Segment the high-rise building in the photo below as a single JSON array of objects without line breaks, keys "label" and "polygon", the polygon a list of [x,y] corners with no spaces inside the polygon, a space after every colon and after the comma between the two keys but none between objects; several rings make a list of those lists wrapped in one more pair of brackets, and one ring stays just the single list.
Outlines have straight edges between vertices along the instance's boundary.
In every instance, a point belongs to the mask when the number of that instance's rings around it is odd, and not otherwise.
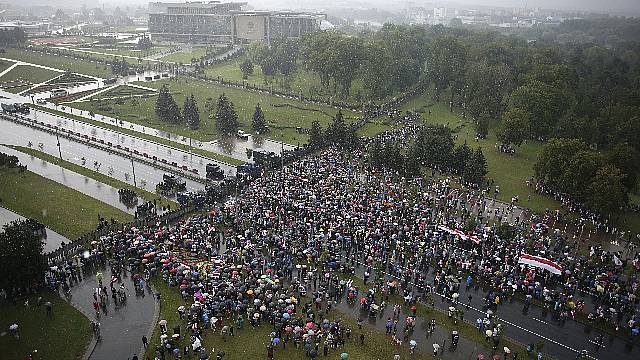
[{"label": "high-rise building", "polygon": [[244,11],[241,7],[247,4],[243,2],[232,2],[211,1],[207,2],[196,2],[174,3],[153,2],[149,3],[149,29],[152,39],[181,42],[202,43],[244,43],[254,41],[262,41],[269,42],[275,39],[284,38],[298,38],[307,33],[319,30],[321,21],[326,20],[326,15],[309,13],[281,11]]}]

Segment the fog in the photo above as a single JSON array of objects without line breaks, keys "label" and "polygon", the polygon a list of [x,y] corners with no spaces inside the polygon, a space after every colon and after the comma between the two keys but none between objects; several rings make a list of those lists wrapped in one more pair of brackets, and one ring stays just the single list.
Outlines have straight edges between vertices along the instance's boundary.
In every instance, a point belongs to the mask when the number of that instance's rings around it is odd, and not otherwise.
[{"label": "fog", "polygon": [[[533,8],[540,7],[549,9],[568,10],[582,10],[602,12],[611,12],[624,15],[628,11],[630,15],[640,13],[640,0],[634,0],[501,0],[399,0],[298,0],[242,0],[247,2],[255,8],[264,8],[281,9],[285,8],[296,9],[316,9],[342,7],[363,8],[370,8],[375,7],[387,10],[399,10],[407,6],[433,5],[442,6],[459,6],[470,5],[477,6]],[[88,7],[125,5],[136,6],[147,4],[147,0],[45,0],[4,0],[3,3],[26,6],[33,5],[42,5],[72,7],[76,7],[84,4]],[[181,3],[184,0],[172,0]]]}]

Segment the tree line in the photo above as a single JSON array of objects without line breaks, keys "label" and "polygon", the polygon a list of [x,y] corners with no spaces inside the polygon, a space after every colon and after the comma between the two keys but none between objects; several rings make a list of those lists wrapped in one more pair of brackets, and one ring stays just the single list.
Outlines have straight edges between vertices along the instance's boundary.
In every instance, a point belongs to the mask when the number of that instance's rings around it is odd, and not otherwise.
[{"label": "tree line", "polygon": [[384,168],[393,170],[403,176],[419,176],[422,167],[428,167],[456,174],[466,183],[480,186],[485,180],[487,172],[487,162],[480,147],[474,150],[465,143],[456,147],[450,129],[442,126],[424,126],[418,132],[412,143],[406,144],[407,139],[403,139],[403,144],[392,138],[379,137],[374,139],[369,149],[369,163],[376,168]]},{"label": "tree line", "polygon": [[[185,97],[184,104],[181,110],[169,90],[168,86],[163,85],[159,91],[155,106],[155,112],[159,119],[166,122],[174,124],[186,123],[193,130],[199,129],[201,123],[200,116],[200,111],[196,99],[193,94]],[[204,109],[210,119],[215,120],[215,127],[223,134],[228,135],[232,135],[238,131],[240,125],[233,101],[232,103],[223,92],[215,103],[212,97],[205,100]],[[257,104],[252,118],[252,130],[258,134],[266,133],[269,129],[264,114],[259,104]]]}]

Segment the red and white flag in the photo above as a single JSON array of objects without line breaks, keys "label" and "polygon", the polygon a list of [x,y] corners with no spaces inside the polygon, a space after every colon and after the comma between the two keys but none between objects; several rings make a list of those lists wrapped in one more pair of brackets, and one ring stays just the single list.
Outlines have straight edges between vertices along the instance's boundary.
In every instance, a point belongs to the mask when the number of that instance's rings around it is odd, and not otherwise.
[{"label": "red and white flag", "polygon": [[444,225],[439,225],[438,228],[439,229],[446,232],[450,234],[453,234],[458,236],[464,240],[468,240],[472,241],[477,244],[480,244],[480,239],[473,235],[466,234],[463,232],[459,230],[450,228]]},{"label": "red and white flag", "polygon": [[539,268],[547,270],[555,274],[562,274],[562,267],[556,263],[548,259],[541,257],[531,255],[527,254],[521,254],[518,263],[521,264],[525,264]]}]

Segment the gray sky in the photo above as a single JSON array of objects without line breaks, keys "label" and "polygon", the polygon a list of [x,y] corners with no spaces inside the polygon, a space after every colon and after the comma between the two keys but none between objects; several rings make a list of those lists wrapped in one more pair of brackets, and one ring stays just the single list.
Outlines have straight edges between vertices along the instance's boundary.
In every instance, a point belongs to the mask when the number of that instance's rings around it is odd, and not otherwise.
[{"label": "gray sky", "polygon": [[[294,8],[315,7],[313,8],[332,7],[337,5],[367,8],[377,7],[396,11],[408,2],[418,5],[427,4],[435,4],[441,6],[458,6],[462,4],[508,7],[525,7],[532,8],[539,7],[564,10],[569,9],[607,12],[611,11],[620,14],[629,11],[629,15],[640,13],[640,0],[239,0],[248,2],[258,8],[281,8],[285,7]],[[148,0],[0,0],[0,3],[6,3],[24,5],[49,5],[54,6],[58,5],[69,6],[75,4],[85,4],[89,7],[93,7],[103,3],[109,4],[128,5],[136,6],[148,3]],[[164,0],[168,1],[182,1],[180,0]]]}]

